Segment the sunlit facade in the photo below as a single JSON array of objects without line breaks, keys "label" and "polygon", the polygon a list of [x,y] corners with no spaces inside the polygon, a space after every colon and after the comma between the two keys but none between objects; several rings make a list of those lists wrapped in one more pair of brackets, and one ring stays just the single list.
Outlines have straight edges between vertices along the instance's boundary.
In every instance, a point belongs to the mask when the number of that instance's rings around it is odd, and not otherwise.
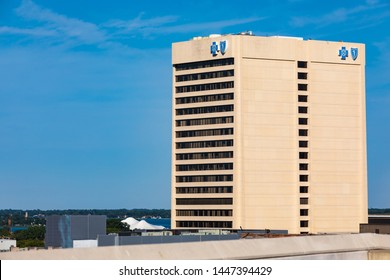
[{"label": "sunlit facade", "polygon": [[298,38],[252,36],[248,34],[222,36],[216,35],[173,44],[172,56],[173,74],[172,208],[172,228],[181,229],[204,228],[239,229],[287,229],[289,233],[358,232],[360,223],[367,223],[367,178],[366,155],[365,84],[365,45],[355,43],[318,41]]}]

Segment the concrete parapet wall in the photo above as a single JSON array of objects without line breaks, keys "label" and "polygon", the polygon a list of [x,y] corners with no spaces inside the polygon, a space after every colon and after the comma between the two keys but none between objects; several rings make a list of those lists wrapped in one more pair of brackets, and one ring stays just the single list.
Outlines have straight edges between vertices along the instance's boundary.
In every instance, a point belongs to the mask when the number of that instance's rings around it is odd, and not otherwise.
[{"label": "concrete parapet wall", "polygon": [[223,241],[216,241],[181,243],[158,244],[104,247],[92,248],[62,249],[20,252],[0,253],[0,259],[59,259],[80,260],[84,259],[91,260],[124,260],[128,259],[149,260],[173,260],[182,259],[186,260],[193,259],[201,260],[204,259],[231,259],[229,260],[240,259],[246,260],[253,259],[270,259],[279,258],[302,259],[367,259],[367,252],[373,250],[382,249],[386,249],[390,250],[390,235],[367,234],[361,234],[319,235],[272,238],[246,239]]}]

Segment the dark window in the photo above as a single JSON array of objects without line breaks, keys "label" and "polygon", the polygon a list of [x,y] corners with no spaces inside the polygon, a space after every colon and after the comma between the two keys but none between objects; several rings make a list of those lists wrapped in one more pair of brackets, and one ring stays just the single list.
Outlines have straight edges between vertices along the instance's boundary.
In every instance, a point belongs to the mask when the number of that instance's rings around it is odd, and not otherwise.
[{"label": "dark window", "polygon": [[300,227],[308,227],[309,226],[309,222],[307,221],[300,221]]},{"label": "dark window", "polygon": [[180,127],[181,126],[190,126],[205,125],[224,124],[229,123],[233,123],[233,116],[229,116],[231,117],[227,117],[207,118],[199,119],[181,120],[177,120],[176,122],[176,126]]},{"label": "dark window", "polygon": [[306,129],[299,129],[299,136],[308,136],[308,130]]},{"label": "dark window", "polygon": [[231,186],[217,186],[213,187],[209,186],[211,187],[176,187],[176,193],[178,194],[197,193],[232,193],[233,191],[233,187]]},{"label": "dark window", "polygon": [[215,113],[222,112],[226,112],[233,111],[234,109],[234,105],[222,105],[220,106],[198,107],[196,108],[176,109],[176,115],[183,115],[200,114]]},{"label": "dark window", "polygon": [[176,201],[176,205],[232,205],[233,203],[233,198],[177,198]]},{"label": "dark window", "polygon": [[302,72],[298,72],[298,79],[307,79],[307,75],[309,74]]},{"label": "dark window", "polygon": [[194,62],[179,64],[174,65],[176,71],[188,70],[195,69],[203,68],[216,67],[229,65],[233,65],[234,63],[234,59],[232,58],[229,58],[225,59],[220,59],[204,61]]},{"label": "dark window", "polygon": [[308,186],[300,186],[300,193],[308,193]]},{"label": "dark window", "polygon": [[309,176],[307,175],[299,175],[299,181],[302,182],[308,182]]},{"label": "dark window", "polygon": [[298,90],[301,91],[307,91],[308,85],[306,84],[298,84]]},{"label": "dark window", "polygon": [[224,182],[233,181],[233,175],[199,175],[195,176],[176,176],[176,182],[180,183],[193,182]]},{"label": "dark window", "polygon": [[300,209],[300,216],[308,216],[309,214],[309,210],[307,209]]},{"label": "dark window", "polygon": [[207,79],[220,78],[226,77],[230,77],[234,76],[234,70],[222,70],[224,71],[219,71],[202,73],[190,74],[184,75],[180,75],[176,76],[176,82],[190,81]]},{"label": "dark window", "polygon": [[304,148],[308,147],[308,141],[299,141],[299,146],[300,148]]},{"label": "dark window", "polygon": [[177,138],[194,137],[215,136],[224,135],[232,135],[233,133],[233,128],[227,128],[225,129],[214,129],[202,130],[182,131],[176,132],[176,136]]},{"label": "dark window", "polygon": [[230,221],[177,221],[175,225],[179,228],[232,228],[232,222]]},{"label": "dark window", "polygon": [[220,152],[200,153],[190,153],[176,154],[176,160],[188,160],[207,159],[227,158],[233,158],[233,152],[231,151],[227,152]]},{"label": "dark window", "polygon": [[304,95],[298,95],[298,102],[308,102],[308,96]]},{"label": "dark window", "polygon": [[214,170],[232,170],[233,168],[233,163],[217,163],[213,164],[198,164],[180,165],[176,165],[176,171],[195,171]]},{"label": "dark window", "polygon": [[186,104],[191,103],[210,102],[217,101],[230,100],[234,99],[234,93],[226,93],[224,94],[205,95],[199,96],[186,97],[176,98],[176,104]]},{"label": "dark window", "polygon": [[181,93],[194,92],[201,91],[216,90],[223,89],[234,88],[234,83],[233,81],[230,81],[226,82],[222,82],[203,84],[195,85],[181,86],[177,86],[176,89],[176,93]]},{"label": "dark window", "polygon": [[299,118],[298,121],[299,125],[307,125],[308,123],[308,118]]},{"label": "dark window", "polygon": [[299,152],[299,159],[308,159],[308,152]]},{"label": "dark window", "polygon": [[233,140],[218,140],[214,141],[204,141],[186,142],[182,142],[176,143],[176,148],[179,149],[205,148],[220,147],[224,147],[233,146]]},{"label": "dark window", "polygon": [[310,199],[306,198],[300,198],[300,204],[303,205],[307,205],[308,204],[308,200]]},{"label": "dark window", "polygon": [[297,61],[297,67],[300,68],[307,68],[307,62],[305,61]]},{"label": "dark window", "polygon": [[299,170],[308,170],[308,164],[306,163],[300,163],[299,166]]},{"label": "dark window", "polygon": [[298,113],[308,113],[308,107],[304,107],[300,106],[298,108]]}]

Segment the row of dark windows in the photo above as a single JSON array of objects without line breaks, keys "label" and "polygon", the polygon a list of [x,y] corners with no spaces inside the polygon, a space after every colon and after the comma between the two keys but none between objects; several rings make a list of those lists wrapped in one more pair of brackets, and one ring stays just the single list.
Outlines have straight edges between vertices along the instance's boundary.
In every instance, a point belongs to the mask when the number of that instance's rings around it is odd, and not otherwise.
[{"label": "row of dark windows", "polygon": [[174,66],[177,72],[178,71],[187,70],[204,68],[215,67],[230,65],[234,65],[234,59],[232,58],[228,58],[224,59],[220,59],[203,61],[194,62],[178,64],[174,65]]},{"label": "row of dark windows", "polygon": [[[298,102],[308,102],[308,96],[302,94],[302,91],[307,91],[309,86],[305,83],[298,83],[298,90],[300,93],[298,96]],[[298,114],[308,114],[308,106],[298,106]],[[309,171],[309,163],[299,163],[299,171]],[[309,175],[303,174],[299,174],[299,182],[303,182],[308,183],[309,179]],[[298,125],[308,125],[308,118],[304,118],[300,117],[298,120]],[[307,61],[297,61],[297,68],[307,68]],[[308,186],[300,186],[298,191],[302,194],[308,194]],[[308,73],[298,72],[298,79],[307,80],[308,76]],[[308,148],[308,141],[299,140],[299,148]],[[300,216],[305,217],[309,216],[309,209],[300,209]],[[309,153],[307,152],[299,152],[299,159],[308,159]],[[300,197],[300,205],[308,205],[309,201],[307,197]],[[308,136],[308,129],[299,129],[299,136]],[[300,227],[308,227],[309,225],[308,220],[300,220]]]},{"label": "row of dark windows", "polygon": [[181,86],[177,86],[176,89],[176,93],[181,93],[194,92],[201,91],[216,90],[225,89],[234,88],[234,83],[233,81],[230,81],[226,82],[222,82],[203,84],[195,85]]},{"label": "row of dark windows", "polygon": [[176,201],[176,205],[232,205],[233,203],[233,198],[177,198]]},{"label": "row of dark windows", "polygon": [[201,114],[216,113],[223,112],[227,112],[234,111],[234,105],[221,105],[219,106],[199,107],[195,108],[177,109],[176,110],[176,115],[182,115]]},{"label": "row of dark windows", "polygon": [[176,143],[176,149],[183,149],[202,148],[221,147],[226,147],[233,146],[233,140],[217,140],[213,141],[204,141],[186,142],[182,142]]},{"label": "row of dark windows", "polygon": [[180,183],[193,182],[226,182],[233,181],[233,175],[198,175],[194,176],[176,176],[176,182]]},{"label": "row of dark windows", "polygon": [[234,99],[234,93],[224,93],[224,94],[204,95],[198,96],[186,97],[176,98],[176,104],[187,104],[191,103],[210,102],[219,101],[230,100]]},{"label": "row of dark windows", "polygon": [[233,152],[231,151],[227,152],[212,152],[206,153],[190,153],[176,154],[176,160],[189,160],[208,159],[227,158],[233,158]]},{"label": "row of dark windows", "polygon": [[185,194],[192,193],[190,194],[203,193],[232,193],[233,191],[233,187],[231,186],[217,186],[213,187],[209,186],[211,187],[176,187],[176,193],[179,194]]},{"label": "row of dark windows", "polygon": [[176,171],[196,171],[215,170],[232,170],[233,168],[233,163],[216,163],[212,164],[194,164],[180,165],[176,165]]},{"label": "row of dark windows", "polygon": [[202,130],[182,131],[176,132],[176,136],[177,138],[194,137],[216,136],[225,135],[232,135],[233,133],[233,128],[226,128],[224,129],[214,129]]},{"label": "row of dark windows", "polygon": [[208,125],[220,124],[233,123],[233,116],[229,116],[231,117],[224,117],[208,118],[198,119],[182,120],[178,120],[176,121],[176,125],[177,127],[186,126]]},{"label": "row of dark windows", "polygon": [[208,79],[219,78],[230,77],[234,76],[234,70],[225,70],[221,71],[209,72],[202,73],[190,74],[184,75],[180,75],[176,76],[176,82],[190,81]]},{"label": "row of dark windows", "polygon": [[206,216],[210,217],[215,216],[232,216],[233,210],[218,209],[208,210],[193,210],[188,209],[184,210],[176,210],[176,215],[179,216]]},{"label": "row of dark windows", "polygon": [[177,221],[176,223],[176,227],[187,228],[232,228],[232,222],[230,221]]}]

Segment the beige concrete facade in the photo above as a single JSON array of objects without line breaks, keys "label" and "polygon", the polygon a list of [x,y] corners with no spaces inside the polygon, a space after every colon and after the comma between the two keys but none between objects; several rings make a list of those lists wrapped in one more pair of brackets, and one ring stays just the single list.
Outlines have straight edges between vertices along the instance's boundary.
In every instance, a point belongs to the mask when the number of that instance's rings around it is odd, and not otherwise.
[{"label": "beige concrete facade", "polygon": [[[365,92],[365,45],[354,43],[318,41],[295,38],[265,37],[241,35],[207,37],[173,44],[172,57],[173,73],[172,210],[172,228],[287,229],[289,233],[314,233],[359,232],[359,223],[367,223],[367,198]],[[213,44],[220,49],[213,54],[211,48]],[[343,56],[343,48],[348,52],[348,56]]]}]

